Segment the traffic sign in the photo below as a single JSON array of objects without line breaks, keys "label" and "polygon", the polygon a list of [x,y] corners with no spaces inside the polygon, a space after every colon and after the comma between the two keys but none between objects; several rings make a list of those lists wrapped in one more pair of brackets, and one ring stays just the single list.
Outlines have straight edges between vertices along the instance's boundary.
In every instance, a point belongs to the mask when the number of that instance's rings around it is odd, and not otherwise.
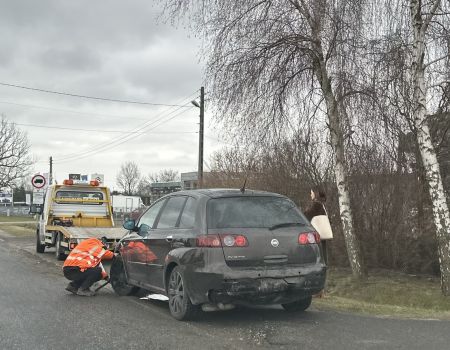
[{"label": "traffic sign", "polygon": [[34,190],[33,193],[33,204],[38,204],[40,205],[44,203],[44,191],[42,190]]},{"label": "traffic sign", "polygon": [[46,184],[46,178],[42,175],[38,174],[34,176],[33,177],[31,181],[31,182],[33,186],[34,187],[38,189],[39,189],[43,188]]}]

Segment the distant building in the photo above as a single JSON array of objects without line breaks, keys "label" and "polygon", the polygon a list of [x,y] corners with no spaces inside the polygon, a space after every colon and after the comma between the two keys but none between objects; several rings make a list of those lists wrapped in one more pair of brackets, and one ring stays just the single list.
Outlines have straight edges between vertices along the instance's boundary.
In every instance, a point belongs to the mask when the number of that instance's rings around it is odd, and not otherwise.
[{"label": "distant building", "polygon": [[197,172],[189,172],[187,173],[181,173],[181,186],[183,190],[187,190],[196,189],[198,186],[198,176]]},{"label": "distant building", "polygon": [[182,186],[181,182],[174,181],[172,182],[161,182],[151,183],[150,188],[150,202],[152,203],[161,197],[169,193],[170,193],[182,190]]}]

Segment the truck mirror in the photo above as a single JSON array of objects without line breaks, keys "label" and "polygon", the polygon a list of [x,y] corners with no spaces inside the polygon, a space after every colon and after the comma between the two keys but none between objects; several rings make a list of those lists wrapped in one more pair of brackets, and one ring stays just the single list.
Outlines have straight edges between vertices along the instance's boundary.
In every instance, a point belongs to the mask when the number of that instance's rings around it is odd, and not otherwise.
[{"label": "truck mirror", "polygon": [[135,230],[135,221],[133,220],[128,220],[123,223],[123,227],[127,230],[131,230],[131,231]]}]

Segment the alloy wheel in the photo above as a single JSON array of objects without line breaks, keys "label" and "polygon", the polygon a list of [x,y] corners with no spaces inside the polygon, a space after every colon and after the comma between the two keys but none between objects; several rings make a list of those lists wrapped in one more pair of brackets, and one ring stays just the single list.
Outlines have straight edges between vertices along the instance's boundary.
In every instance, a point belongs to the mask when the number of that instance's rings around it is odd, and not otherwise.
[{"label": "alloy wheel", "polygon": [[177,314],[180,313],[184,313],[186,306],[184,300],[185,297],[183,281],[181,274],[177,271],[172,271],[169,282],[169,305],[172,311]]}]

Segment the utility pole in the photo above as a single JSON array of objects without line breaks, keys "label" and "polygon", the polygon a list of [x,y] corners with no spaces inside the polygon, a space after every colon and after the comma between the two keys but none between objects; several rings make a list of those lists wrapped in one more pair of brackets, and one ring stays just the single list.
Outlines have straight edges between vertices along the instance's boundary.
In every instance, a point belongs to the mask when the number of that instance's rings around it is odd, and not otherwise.
[{"label": "utility pole", "polygon": [[203,186],[203,152],[204,130],[204,87],[202,86],[200,90],[200,114],[199,135],[199,149],[198,170],[198,188],[202,188]]},{"label": "utility pole", "polygon": [[49,185],[53,184],[52,183],[53,172],[52,174],[53,165],[52,156],[50,156],[49,163],[50,167],[49,172]]}]

